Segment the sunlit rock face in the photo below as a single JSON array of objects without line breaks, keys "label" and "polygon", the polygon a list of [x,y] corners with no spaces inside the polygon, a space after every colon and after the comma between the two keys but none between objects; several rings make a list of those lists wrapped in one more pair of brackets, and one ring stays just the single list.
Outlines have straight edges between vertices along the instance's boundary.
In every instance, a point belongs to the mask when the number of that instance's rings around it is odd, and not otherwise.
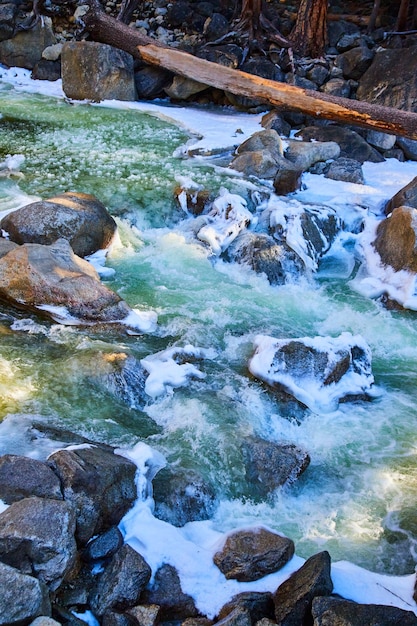
[{"label": "sunlit rock face", "polygon": [[17,244],[34,243],[49,245],[61,238],[68,240],[75,254],[84,257],[109,246],[115,234],[117,227],[116,223],[102,203],[92,195],[76,192],[66,192],[49,199],[29,204],[6,215],[0,222],[0,228],[7,232],[9,239]]},{"label": "sunlit rock face", "polygon": [[406,270],[417,272],[416,236],[417,228],[417,209],[407,206],[403,206],[394,209],[391,215],[381,222],[378,227],[374,246],[381,258],[384,265],[389,265],[397,271]]},{"label": "sunlit rock face", "polygon": [[365,398],[370,394],[374,380],[371,370],[371,352],[365,341],[359,336],[353,336],[349,333],[342,333],[338,338],[322,337],[281,340],[266,336],[257,336],[255,340],[255,352],[249,362],[250,372],[273,388],[284,391],[312,410],[331,411],[337,407],[338,402],[349,399]]},{"label": "sunlit rock face", "polygon": [[66,240],[62,239],[49,246],[37,244],[26,244],[15,247],[0,259],[0,298],[21,308],[42,310],[47,316],[69,323],[85,323],[112,322],[125,319],[131,311],[127,304],[115,293],[102,284],[95,269],[86,261],[76,256]]}]

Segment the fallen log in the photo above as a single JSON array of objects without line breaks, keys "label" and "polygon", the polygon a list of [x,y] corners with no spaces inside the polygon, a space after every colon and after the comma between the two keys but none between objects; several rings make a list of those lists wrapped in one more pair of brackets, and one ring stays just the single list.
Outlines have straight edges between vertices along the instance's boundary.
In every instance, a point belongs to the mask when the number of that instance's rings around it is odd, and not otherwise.
[{"label": "fallen log", "polygon": [[266,79],[241,71],[225,67],[178,50],[160,47],[153,44],[137,46],[141,57],[147,63],[168,69],[177,74],[225,91],[263,101],[281,109],[298,111],[312,116],[355,125],[417,140],[417,114],[397,109],[371,104],[367,102],[332,96],[325,94]]},{"label": "fallen log", "polygon": [[89,9],[83,18],[84,25],[94,40],[109,44],[126,51],[149,64],[165,68],[179,75],[234,94],[256,99],[283,110],[298,111],[311,116],[380,131],[417,140],[417,113],[377,105],[366,102],[333,96],[262,78],[258,76],[223,66],[194,56],[182,51],[164,46],[103,12],[98,0],[89,0]]}]

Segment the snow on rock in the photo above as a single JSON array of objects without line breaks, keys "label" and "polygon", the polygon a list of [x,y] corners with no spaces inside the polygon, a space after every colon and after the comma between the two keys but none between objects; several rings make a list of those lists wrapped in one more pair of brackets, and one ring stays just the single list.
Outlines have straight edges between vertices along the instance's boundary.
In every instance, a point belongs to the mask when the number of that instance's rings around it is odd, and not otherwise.
[{"label": "snow on rock", "polygon": [[249,369],[252,374],[274,388],[290,394],[313,411],[330,412],[336,409],[339,401],[350,398],[364,397],[373,395],[372,387],[374,380],[371,370],[371,354],[370,349],[362,337],[343,332],[339,337],[323,337],[288,339],[276,339],[270,336],[258,335],[254,341],[255,352],[249,363]]}]

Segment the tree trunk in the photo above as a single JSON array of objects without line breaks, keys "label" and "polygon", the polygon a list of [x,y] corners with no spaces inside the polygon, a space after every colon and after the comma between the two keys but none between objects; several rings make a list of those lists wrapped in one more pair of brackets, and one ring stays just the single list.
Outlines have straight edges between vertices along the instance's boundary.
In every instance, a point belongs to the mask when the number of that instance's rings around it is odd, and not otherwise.
[{"label": "tree trunk", "polygon": [[367,30],[368,33],[372,33],[375,30],[376,24],[380,9],[381,0],[374,0],[374,3]]},{"label": "tree trunk", "polygon": [[257,99],[282,109],[299,111],[312,116],[356,125],[366,128],[417,139],[417,114],[372,104],[365,102],[336,97],[296,87],[283,83],[266,79],[244,72],[219,65],[178,50],[159,47],[152,44],[138,47],[142,59],[150,64],[162,67],[180,75],[228,92]]},{"label": "tree trunk", "polygon": [[260,18],[262,6],[262,0],[242,0],[242,7],[238,25],[238,30],[246,30],[248,33],[250,38],[257,38],[260,25]]},{"label": "tree trunk", "polygon": [[401,2],[397,18],[395,29],[398,32],[407,31],[407,26],[409,6],[409,0],[401,0]]},{"label": "tree trunk", "polygon": [[302,56],[309,56],[313,58],[317,58],[322,56],[324,52],[326,42],[327,26],[327,10],[328,0],[301,0],[300,6],[297,15],[296,23],[289,38],[293,45],[294,50]]}]

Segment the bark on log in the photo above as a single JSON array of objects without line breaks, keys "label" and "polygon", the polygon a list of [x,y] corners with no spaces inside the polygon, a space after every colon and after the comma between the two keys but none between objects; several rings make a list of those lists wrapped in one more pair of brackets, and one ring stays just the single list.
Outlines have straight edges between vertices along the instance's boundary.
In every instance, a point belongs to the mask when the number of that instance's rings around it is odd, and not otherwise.
[{"label": "bark on log", "polygon": [[406,137],[417,140],[417,113],[409,112],[355,100],[332,96],[266,79],[244,72],[225,67],[178,50],[159,47],[153,44],[138,47],[141,58],[148,63],[165,68],[183,76],[222,90],[260,100],[284,110],[296,110],[312,116],[354,125]]}]

